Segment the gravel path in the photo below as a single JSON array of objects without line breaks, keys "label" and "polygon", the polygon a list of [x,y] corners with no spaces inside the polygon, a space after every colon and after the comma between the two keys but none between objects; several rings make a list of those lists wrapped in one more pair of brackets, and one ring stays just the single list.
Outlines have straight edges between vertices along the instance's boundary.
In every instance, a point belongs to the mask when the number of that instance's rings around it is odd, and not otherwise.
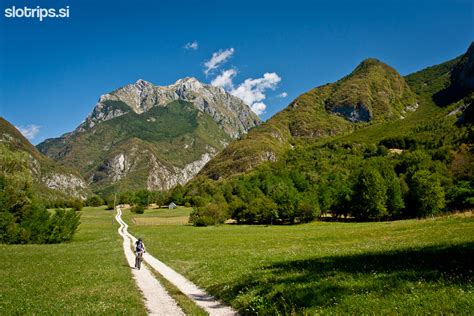
[{"label": "gravel path", "polygon": [[[230,307],[223,304],[178,273],[159,260],[146,252],[144,255],[144,261],[171,283],[175,285],[179,290],[207,312],[210,316],[237,315],[239,314]],[[124,249],[127,256],[127,248],[133,257],[132,267],[134,263],[134,255],[130,248],[130,241],[135,242],[136,238],[127,231],[128,226],[121,218],[122,213],[120,207],[117,207],[117,213],[116,218],[122,227],[118,231],[124,238]],[[183,311],[179,310],[181,314],[170,312],[167,313],[163,311],[162,313],[169,315],[181,315]],[[134,273],[139,275],[146,270],[142,267],[141,271],[134,270]],[[151,274],[150,278],[153,278],[158,284],[161,289],[162,287],[155,278]],[[157,302],[158,306],[163,303]],[[130,259],[127,258],[130,264]],[[147,301],[149,301],[145,294]],[[170,298],[168,294],[166,295]]]},{"label": "gravel path", "polygon": [[[140,270],[133,268],[132,273],[137,284],[144,296],[146,307],[150,315],[177,315],[175,316],[185,315],[181,309],[153,275],[152,272],[145,266],[143,264]],[[120,208],[117,208],[117,212],[116,219],[120,226],[118,230],[119,234],[123,237],[123,248],[128,263],[130,267],[134,267],[135,263],[135,255],[131,247],[133,240],[132,236],[127,231],[128,226],[121,218],[121,212]]]}]

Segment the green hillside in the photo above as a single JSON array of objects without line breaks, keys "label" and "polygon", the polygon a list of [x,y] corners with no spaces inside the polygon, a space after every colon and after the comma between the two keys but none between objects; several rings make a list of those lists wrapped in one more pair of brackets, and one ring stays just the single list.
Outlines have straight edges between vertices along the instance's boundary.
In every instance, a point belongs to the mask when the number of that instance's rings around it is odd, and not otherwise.
[{"label": "green hillside", "polygon": [[44,201],[71,199],[71,197],[80,198],[84,198],[91,194],[91,192],[77,170],[74,169],[74,166],[70,167],[61,166],[51,159],[43,155],[11,124],[0,116],[0,143],[6,144],[9,149],[14,152],[22,152],[27,154],[29,158],[29,165],[34,181],[34,189]]},{"label": "green hillside", "polygon": [[[103,122],[84,132],[78,133],[72,133],[62,138],[50,139],[38,145],[39,149],[65,166],[78,166],[81,172],[91,183],[93,190],[104,193],[120,188],[120,190],[136,190],[146,187],[153,160],[162,167],[172,171],[174,167],[181,168],[194,161],[198,160],[212,148],[216,151],[222,149],[225,143],[229,142],[230,138],[208,114],[199,111],[190,103],[182,101],[173,101],[165,107],[153,107],[149,111],[139,114],[131,111],[126,114]],[[130,160],[130,171],[125,175],[110,173],[114,172],[113,160],[122,155]],[[124,103],[117,101],[107,101],[106,105],[116,109],[129,107]]]},{"label": "green hillside", "polygon": [[403,78],[391,67],[375,59],[366,59],[351,74],[334,83],[315,88],[297,98],[285,109],[274,116],[265,123],[249,132],[247,136],[241,140],[232,143],[202,170],[201,175],[216,179],[244,172],[266,161],[274,161],[293,145],[310,143],[339,135],[349,134],[357,129],[382,122],[398,119],[402,116],[411,116],[409,109],[416,109],[416,97]]},{"label": "green hillside", "polygon": [[[397,81],[392,78],[393,87],[398,83],[411,88],[403,88],[392,108],[405,117],[393,120],[386,116],[376,117],[366,123],[353,123],[324,109],[328,101],[342,93],[336,86],[345,86],[350,79],[360,84],[361,92],[354,88],[355,99],[364,97],[369,90],[372,95],[386,95],[384,88],[363,90],[378,76],[370,75],[365,81],[359,78],[365,73],[379,74],[382,68],[388,77],[395,75],[387,67],[374,60],[365,61],[350,75],[337,83],[315,89],[301,96],[286,109],[279,113],[262,126],[251,131],[247,138],[233,143],[203,169],[202,176],[195,179],[185,188],[184,199],[199,206],[191,218],[195,225],[213,224],[228,218],[247,223],[291,223],[309,221],[327,212],[335,216],[353,217],[360,220],[422,217],[445,211],[474,207],[474,159],[472,143],[473,130],[472,119],[473,89],[466,78],[464,83],[458,74],[466,72],[470,66],[474,49],[469,49],[465,55],[442,64],[417,72]],[[292,129],[293,123],[307,121],[313,132],[324,126],[335,128],[348,127],[348,132],[332,133],[323,132],[306,136]],[[439,104],[437,95],[448,90],[454,103]],[[418,107],[401,111],[395,104],[417,101]],[[379,102],[370,106],[370,110],[377,114],[387,103]],[[272,159],[262,159],[261,154],[275,148]],[[453,85],[465,87],[461,95],[453,92]],[[276,131],[284,131],[281,138],[272,137]],[[313,121],[310,113],[319,113]],[[208,178],[220,180],[216,183]]]}]

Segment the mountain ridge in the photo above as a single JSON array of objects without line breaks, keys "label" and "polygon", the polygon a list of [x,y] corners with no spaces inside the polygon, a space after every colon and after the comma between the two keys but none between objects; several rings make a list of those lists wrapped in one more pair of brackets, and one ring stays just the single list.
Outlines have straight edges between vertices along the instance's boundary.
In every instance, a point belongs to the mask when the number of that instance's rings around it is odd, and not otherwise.
[{"label": "mountain ridge", "polygon": [[[199,174],[216,179],[244,172],[266,161],[276,161],[281,154],[302,140],[313,140],[351,133],[360,125],[377,123],[382,121],[400,119],[409,112],[417,111],[417,104],[415,95],[410,89],[402,76],[391,67],[374,58],[369,58],[364,60],[348,75],[333,83],[329,83],[312,89],[294,99],[287,107],[276,114],[266,122],[252,130],[242,139],[232,143],[206,165]],[[361,117],[362,111],[367,114],[365,118]]]},{"label": "mountain ridge", "polygon": [[179,80],[168,86],[156,86],[144,80],[140,80],[102,95],[92,111],[75,130],[58,138],[46,140],[37,146],[40,151],[65,166],[79,166],[80,171],[96,192],[109,192],[114,190],[139,189],[145,187],[151,190],[166,190],[178,184],[184,184],[198,172],[208,161],[231,141],[247,133],[251,128],[260,124],[260,120],[243,101],[229,94],[222,89],[201,83],[196,78],[188,77]]}]

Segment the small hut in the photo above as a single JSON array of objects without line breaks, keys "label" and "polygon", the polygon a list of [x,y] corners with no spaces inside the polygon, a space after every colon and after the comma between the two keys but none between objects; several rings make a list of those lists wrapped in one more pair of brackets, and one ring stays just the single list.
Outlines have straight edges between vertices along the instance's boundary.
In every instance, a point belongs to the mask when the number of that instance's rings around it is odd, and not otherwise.
[{"label": "small hut", "polygon": [[169,209],[172,210],[170,209],[174,209],[178,206],[173,202],[171,202],[168,206]]}]

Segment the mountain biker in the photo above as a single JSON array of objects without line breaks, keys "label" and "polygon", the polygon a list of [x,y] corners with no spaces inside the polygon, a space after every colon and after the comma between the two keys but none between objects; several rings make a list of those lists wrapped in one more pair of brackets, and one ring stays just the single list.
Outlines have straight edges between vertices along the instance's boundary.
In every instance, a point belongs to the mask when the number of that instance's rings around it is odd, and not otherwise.
[{"label": "mountain biker", "polygon": [[136,258],[135,263],[135,267],[136,269],[140,269],[141,265],[141,263],[143,256],[143,254],[145,251],[146,253],[144,244],[141,238],[140,238],[136,241],[135,246]]}]

